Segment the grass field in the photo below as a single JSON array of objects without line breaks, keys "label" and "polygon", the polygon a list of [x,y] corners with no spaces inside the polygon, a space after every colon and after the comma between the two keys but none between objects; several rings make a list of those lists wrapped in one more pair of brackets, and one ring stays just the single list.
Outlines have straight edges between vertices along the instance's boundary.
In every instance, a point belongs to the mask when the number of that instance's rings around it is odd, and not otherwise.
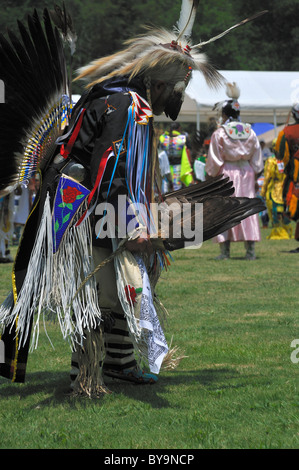
[{"label": "grass field", "polygon": [[[262,230],[262,242],[257,245],[257,261],[245,261],[243,243],[232,244],[232,259],[220,262],[214,260],[220,248],[209,240],[198,250],[182,250],[176,253],[170,269],[162,275],[158,290],[161,299],[169,312],[165,333],[187,356],[175,371],[161,373],[155,386],[139,386],[108,380],[107,384],[113,393],[98,400],[80,399],[68,396],[70,360],[69,346],[62,340],[57,326],[49,324],[48,329],[55,346],[53,351],[44,333],[41,334],[39,348],[30,355],[26,384],[13,384],[0,377],[0,403],[1,449],[242,449],[299,449],[299,363],[291,361],[291,342],[299,337],[298,279],[299,255],[287,252],[299,244],[294,241],[270,241],[266,239],[270,229]],[[11,265],[0,265],[1,302],[10,287]]]}]

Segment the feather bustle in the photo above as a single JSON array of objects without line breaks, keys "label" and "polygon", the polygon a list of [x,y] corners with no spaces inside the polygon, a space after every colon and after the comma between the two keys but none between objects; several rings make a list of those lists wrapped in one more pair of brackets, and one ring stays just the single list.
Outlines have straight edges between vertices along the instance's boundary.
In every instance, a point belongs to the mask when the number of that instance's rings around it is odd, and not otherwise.
[{"label": "feather bustle", "polygon": [[[20,180],[20,175],[24,168],[24,162],[28,160],[30,152],[34,152],[33,146],[42,138],[40,144],[45,157],[49,158],[56,147],[55,142],[56,128],[53,124],[55,119],[59,126],[59,110],[62,104],[62,95],[68,94],[68,81],[64,54],[62,44],[51,24],[48,12],[45,9],[43,26],[36,11],[28,18],[27,27],[18,20],[19,38],[15,33],[8,31],[8,40],[0,34],[0,77],[5,83],[5,95],[6,102],[0,108],[0,162],[1,166],[0,189],[1,193],[5,192],[8,186],[14,187]],[[34,157],[27,169],[34,168]]]}]

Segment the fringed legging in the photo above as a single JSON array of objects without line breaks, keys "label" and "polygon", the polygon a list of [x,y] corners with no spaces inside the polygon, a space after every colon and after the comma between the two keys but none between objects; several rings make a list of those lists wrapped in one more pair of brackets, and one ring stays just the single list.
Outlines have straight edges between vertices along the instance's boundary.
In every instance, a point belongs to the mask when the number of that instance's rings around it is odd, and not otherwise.
[{"label": "fringed legging", "polygon": [[[114,323],[110,331],[104,332],[105,348],[105,354],[103,366],[103,372],[105,373],[105,370],[122,371],[122,370],[134,367],[137,363],[135,357],[133,344],[129,336],[127,322],[123,314],[113,312],[112,315]],[[70,375],[72,384],[75,380],[79,372],[78,360],[78,356],[77,352],[72,352],[71,369]],[[99,367],[102,367],[101,363]]]}]

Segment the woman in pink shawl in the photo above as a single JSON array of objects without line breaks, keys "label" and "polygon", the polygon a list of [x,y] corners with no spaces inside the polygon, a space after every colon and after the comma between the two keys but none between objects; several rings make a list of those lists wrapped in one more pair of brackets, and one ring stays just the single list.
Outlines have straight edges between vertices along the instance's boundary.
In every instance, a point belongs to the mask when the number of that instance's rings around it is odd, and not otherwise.
[{"label": "woman in pink shawl", "polygon": [[[235,192],[235,196],[255,197],[255,182],[259,173],[263,170],[263,163],[262,154],[259,142],[255,133],[251,128],[250,124],[245,124],[240,121],[240,108],[236,94],[231,93],[230,96],[235,98],[225,101],[222,105],[222,121],[224,124],[215,131],[212,136],[206,163],[206,173],[211,176],[222,174],[229,177],[234,184]],[[217,236],[215,240],[220,246],[221,254],[215,259],[226,259],[230,257],[230,242],[244,241],[246,250],[245,258],[249,260],[255,259],[255,242],[260,240],[259,216],[257,214],[243,220],[240,224]],[[239,92],[238,88],[234,88]]]}]

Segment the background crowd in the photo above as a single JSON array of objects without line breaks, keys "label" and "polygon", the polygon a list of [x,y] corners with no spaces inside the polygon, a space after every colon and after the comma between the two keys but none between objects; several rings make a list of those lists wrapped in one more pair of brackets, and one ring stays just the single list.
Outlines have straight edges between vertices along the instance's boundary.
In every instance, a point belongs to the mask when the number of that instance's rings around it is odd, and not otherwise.
[{"label": "background crowd", "polygon": [[[268,147],[263,139],[259,139],[251,129],[253,141],[252,145],[248,147],[248,164],[245,170],[244,161],[237,162],[238,147],[241,141],[237,141],[236,146],[230,148],[233,158],[229,158],[230,162],[225,162],[223,155],[229,153],[228,146],[232,145],[232,140],[228,138],[225,149],[225,133],[222,125],[225,121],[236,122],[241,122],[239,109],[234,115],[234,110],[226,107],[226,114],[222,113],[221,119],[211,118],[205,127],[204,131],[191,134],[183,131],[181,125],[177,122],[170,125],[169,129],[159,132],[159,159],[162,182],[162,192],[165,193],[200,181],[204,181],[210,177],[222,173],[233,181],[236,188],[236,195],[261,198],[265,205],[265,210],[258,215],[258,228],[252,224],[253,218],[249,218],[229,233],[219,236],[214,240],[220,243],[221,252],[217,259],[226,259],[230,257],[230,241],[244,241],[247,246],[246,259],[255,259],[254,245],[249,249],[248,244],[255,241],[260,241],[259,228],[272,228],[267,238],[277,240],[294,238],[298,241],[298,223],[294,235],[291,221],[297,221],[296,214],[298,203],[296,179],[296,152],[297,146],[296,142],[299,138],[299,105],[295,103],[290,113],[293,119]],[[293,139],[288,141],[285,137],[286,130],[291,129]],[[224,101],[222,107],[228,106],[228,101]],[[298,247],[290,252],[299,253]],[[244,144],[239,152],[244,154]],[[221,137],[216,140],[220,131]],[[237,167],[232,166],[233,160]]]}]

